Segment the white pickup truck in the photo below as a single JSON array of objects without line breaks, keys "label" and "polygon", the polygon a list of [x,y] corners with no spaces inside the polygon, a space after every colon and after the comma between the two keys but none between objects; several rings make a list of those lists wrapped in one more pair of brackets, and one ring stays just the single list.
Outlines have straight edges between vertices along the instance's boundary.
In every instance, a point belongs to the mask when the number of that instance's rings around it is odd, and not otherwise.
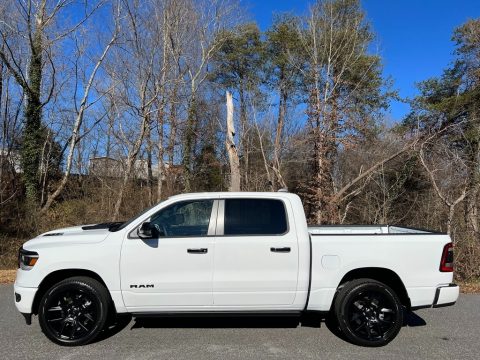
[{"label": "white pickup truck", "polygon": [[15,305],[30,325],[32,314],[37,314],[42,330],[49,339],[61,345],[81,345],[92,341],[104,328],[109,314],[130,313],[134,316],[147,316],[177,313],[196,315],[200,314],[299,315],[309,312],[325,312],[335,319],[337,327],[350,342],[365,346],[381,346],[392,340],[398,333],[403,323],[403,313],[412,309],[453,305],[459,296],[459,287],[453,284],[453,250],[449,235],[395,226],[322,226],[308,227],[300,198],[287,192],[269,193],[204,193],[173,196],[124,223],[111,223],[64,228],[45,233],[25,243],[19,251],[19,266],[14,287]]}]

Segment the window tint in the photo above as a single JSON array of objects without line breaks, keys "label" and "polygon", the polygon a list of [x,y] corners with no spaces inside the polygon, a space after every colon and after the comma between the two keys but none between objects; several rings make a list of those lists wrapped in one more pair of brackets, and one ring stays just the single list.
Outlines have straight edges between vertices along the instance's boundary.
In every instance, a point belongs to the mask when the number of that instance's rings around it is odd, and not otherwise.
[{"label": "window tint", "polygon": [[257,199],[227,199],[225,202],[225,214],[224,235],[278,235],[287,232],[287,222],[285,210],[283,202],[279,200]]},{"label": "window tint", "polygon": [[150,220],[151,224],[155,225],[160,232],[164,234],[164,236],[206,236],[208,233],[210,218],[213,204],[213,200],[200,200],[198,201],[188,201],[176,203],[166,208],[161,210],[152,216]]}]

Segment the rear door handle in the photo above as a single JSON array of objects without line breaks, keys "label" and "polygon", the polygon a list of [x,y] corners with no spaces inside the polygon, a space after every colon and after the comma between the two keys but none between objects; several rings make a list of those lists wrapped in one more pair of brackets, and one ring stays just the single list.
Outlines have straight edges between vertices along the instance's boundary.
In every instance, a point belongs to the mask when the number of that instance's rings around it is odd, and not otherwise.
[{"label": "rear door handle", "polygon": [[291,248],[289,247],[283,247],[279,248],[271,247],[270,250],[272,252],[274,252],[287,253],[291,251]]},{"label": "rear door handle", "polygon": [[187,249],[187,253],[198,254],[204,254],[208,253],[208,249],[206,248],[198,248],[194,249]]}]

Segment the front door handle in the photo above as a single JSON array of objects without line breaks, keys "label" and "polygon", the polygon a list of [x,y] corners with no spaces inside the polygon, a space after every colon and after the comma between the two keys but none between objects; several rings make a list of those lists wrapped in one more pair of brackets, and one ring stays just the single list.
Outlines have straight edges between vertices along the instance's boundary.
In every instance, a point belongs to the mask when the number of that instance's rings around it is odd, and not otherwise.
[{"label": "front door handle", "polygon": [[272,252],[274,252],[287,253],[291,251],[291,248],[289,247],[283,247],[279,248],[271,247],[270,250]]},{"label": "front door handle", "polygon": [[187,253],[198,254],[204,254],[208,253],[208,249],[206,248],[196,248],[194,249],[190,248],[192,249],[187,249]]}]

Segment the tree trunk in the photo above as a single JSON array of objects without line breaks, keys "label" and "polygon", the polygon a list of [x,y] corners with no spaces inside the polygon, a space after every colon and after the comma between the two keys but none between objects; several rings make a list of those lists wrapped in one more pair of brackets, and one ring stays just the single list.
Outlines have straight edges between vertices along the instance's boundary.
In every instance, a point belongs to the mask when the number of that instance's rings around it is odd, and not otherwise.
[{"label": "tree trunk", "polygon": [[283,71],[280,75],[279,109],[278,118],[275,136],[274,143],[274,157],[272,161],[272,165],[273,171],[275,175],[272,179],[272,188],[275,192],[277,183],[281,184],[283,182],[283,178],[279,178],[280,172],[280,158],[283,133],[287,109],[287,105],[288,95],[285,87],[284,80]]},{"label": "tree trunk", "polygon": [[130,152],[128,157],[125,171],[123,177],[120,190],[119,190],[116,202],[114,209],[114,213],[112,217],[112,221],[115,221],[119,218],[120,210],[123,200],[123,198],[134,164],[136,160],[142,144],[149,121],[146,116],[144,116],[140,133],[133,146]]},{"label": "tree trunk", "polygon": [[168,143],[167,154],[169,169],[169,171],[165,171],[166,182],[167,184],[167,189],[170,195],[172,195],[174,191],[174,180],[175,178],[173,169],[175,149],[176,140],[177,132],[177,122],[176,118],[177,114],[176,101],[177,90],[178,88],[176,84],[173,91],[173,93],[170,108],[169,120],[170,130]]},{"label": "tree trunk", "polygon": [[157,146],[158,154],[157,177],[157,188],[156,203],[160,202],[162,198],[163,187],[164,167],[164,112],[165,104],[163,100],[157,112],[158,116],[157,122],[158,130],[158,141]]},{"label": "tree trunk", "polygon": [[244,84],[242,78],[240,81],[239,91],[240,123],[241,130],[240,135],[239,148],[243,158],[243,188],[248,190],[249,186],[249,148],[248,131],[247,116],[245,94]]},{"label": "tree trunk", "polygon": [[[4,161],[7,155],[5,150],[7,127],[7,117],[5,113],[2,126],[2,131],[0,143],[0,205],[3,204],[4,189],[3,188],[3,175]],[[3,81],[4,81],[3,77],[4,65],[2,61],[0,61],[0,115],[2,111],[3,87]],[[4,213],[0,210],[0,223],[3,223],[2,214]],[[2,53],[4,49],[4,45],[2,45]]]},{"label": "tree trunk", "polygon": [[240,191],[240,167],[238,153],[234,140],[235,132],[234,125],[233,110],[233,102],[232,95],[228,90],[226,93],[227,119],[227,131],[225,144],[228,155],[230,167],[230,182],[229,191]]},{"label": "tree trunk", "polygon": [[[478,162],[480,157],[480,141],[474,139],[470,145],[468,163],[468,173],[467,194],[464,205],[465,207],[465,221],[469,230],[477,237],[480,235],[478,212],[478,200],[480,183],[479,164]],[[473,131],[479,131],[480,130],[474,129]]]},{"label": "tree trunk", "polygon": [[[333,167],[337,151],[335,137],[338,120],[336,110],[336,100],[333,94],[330,98],[329,105],[322,103],[317,85],[313,90],[310,99],[309,121],[312,129],[311,138],[313,143],[312,170],[312,179],[309,188],[310,195],[308,197],[310,204],[310,211],[309,222],[317,224],[330,224],[339,221],[339,212],[337,203],[334,199]],[[329,91],[326,87],[325,92]]]},{"label": "tree trunk", "polygon": [[183,146],[183,157],[184,179],[184,188],[186,192],[191,192],[192,162],[192,158],[194,149],[195,137],[196,106],[196,99],[194,94],[192,94],[189,104],[188,111],[187,119],[184,137]]},{"label": "tree trunk", "polygon": [[23,175],[26,191],[26,198],[28,206],[36,208],[38,205],[39,195],[38,191],[39,183],[39,171],[41,147],[42,146],[41,137],[41,124],[42,114],[41,93],[42,71],[42,59],[43,37],[42,30],[37,28],[33,36],[31,44],[31,52],[30,61],[28,69],[28,78],[29,84],[27,89],[25,89],[26,93],[25,124],[21,153],[21,159],[23,171]]},{"label": "tree trunk", "polygon": [[152,156],[153,146],[151,136],[151,124],[149,123],[146,128],[146,132],[145,135],[147,143],[146,149],[147,157],[147,171],[146,176],[148,196],[148,202],[149,206],[153,205],[153,183],[152,160]]}]

